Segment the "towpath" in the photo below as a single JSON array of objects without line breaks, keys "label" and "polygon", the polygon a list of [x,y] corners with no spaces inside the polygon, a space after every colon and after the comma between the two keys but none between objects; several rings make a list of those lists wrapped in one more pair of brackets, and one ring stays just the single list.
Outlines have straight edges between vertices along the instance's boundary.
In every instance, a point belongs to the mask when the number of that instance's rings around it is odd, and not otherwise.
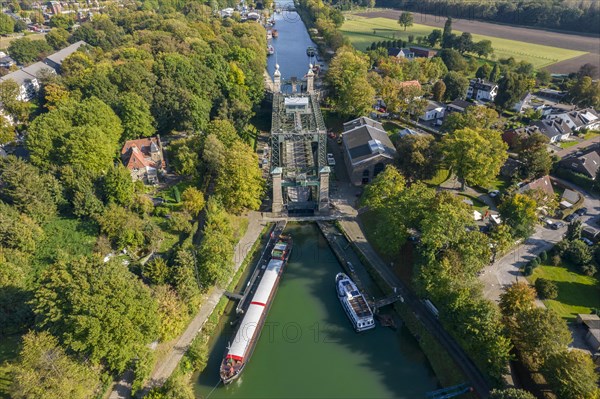
[{"label": "towpath", "polygon": [[[206,321],[215,308],[223,294],[223,288],[213,287],[205,297],[196,315],[179,338],[177,342],[161,360],[157,363],[143,392],[146,392],[153,387],[162,385],[171,375],[175,370],[193,340],[202,329]],[[248,215],[248,226],[246,232],[235,247],[234,251],[234,269],[231,276],[234,276],[266,225],[267,221],[262,220],[260,212],[250,212]],[[127,372],[119,382],[115,384],[112,391],[109,396],[109,399],[127,399],[131,398],[131,384],[133,377],[133,373]],[[231,279],[225,284],[229,285]]]}]

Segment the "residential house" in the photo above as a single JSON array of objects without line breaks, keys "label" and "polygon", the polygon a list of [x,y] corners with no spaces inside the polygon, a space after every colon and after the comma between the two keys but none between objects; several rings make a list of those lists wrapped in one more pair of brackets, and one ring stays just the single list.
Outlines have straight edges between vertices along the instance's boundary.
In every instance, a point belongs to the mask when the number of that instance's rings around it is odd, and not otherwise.
[{"label": "residential house", "polygon": [[63,62],[66,58],[74,53],[82,46],[88,44],[84,41],[79,41],[74,43],[69,46],[62,49],[57,52],[50,55],[44,59],[44,63],[55,69],[57,73],[61,73],[60,69]]},{"label": "residential house", "polygon": [[566,91],[560,91],[549,89],[540,89],[537,93],[536,91],[536,96],[553,101],[555,101],[559,102],[566,97],[567,93]]},{"label": "residential house", "polygon": [[472,103],[464,100],[457,99],[446,105],[446,113],[457,112],[465,112],[465,110],[469,107],[474,106],[476,105]]},{"label": "residential house", "polygon": [[565,158],[560,162],[561,166],[565,168],[584,175],[590,178],[594,179],[598,170],[600,167],[600,155],[595,150],[579,156],[574,156]]},{"label": "residential house", "polygon": [[518,191],[520,193],[524,193],[528,191],[536,190],[540,190],[548,196],[553,197],[554,195],[554,190],[549,176],[547,175],[532,181],[527,184],[523,185]]},{"label": "residential house", "polygon": [[400,130],[398,133],[399,136],[402,137],[409,135],[419,135],[419,132],[416,131],[409,128],[407,128]]},{"label": "residential house", "polygon": [[418,89],[420,90],[423,88],[418,80],[409,80],[411,81],[406,81],[400,82],[400,87],[403,88],[413,87]]},{"label": "residential house", "polygon": [[563,118],[557,118],[551,119],[546,119],[539,121],[534,122],[532,126],[537,127],[542,134],[549,138],[551,144],[560,141],[568,139],[572,131],[572,130]]},{"label": "residential house", "polygon": [[166,166],[164,158],[162,145],[160,139],[160,136],[135,140],[130,140],[126,142],[121,151],[121,157],[124,164],[130,171],[133,181],[140,180],[145,183],[154,184],[158,183],[158,175],[160,171],[164,171]]},{"label": "residential house", "polygon": [[395,47],[391,48],[388,48],[388,56],[398,58],[414,59],[415,58],[415,54],[410,49],[406,48],[400,48]]},{"label": "residential house", "polygon": [[17,100],[22,101],[28,101],[32,99],[36,94],[40,87],[37,77],[28,73],[23,69],[21,69],[8,74],[0,78],[0,82],[3,82],[11,80],[15,82],[19,87],[19,93],[17,96]]},{"label": "residential house", "polygon": [[444,117],[446,106],[441,103],[433,101],[428,101],[428,104],[420,118],[425,121],[440,120]]},{"label": "residential house", "polygon": [[600,128],[600,118],[597,111],[592,108],[588,108],[580,110],[576,110],[565,112],[551,112],[545,119],[563,119],[572,131],[579,131],[583,129],[588,129],[592,130]]},{"label": "residential house", "polygon": [[533,95],[529,91],[522,95],[521,97],[517,103],[513,106],[513,110],[516,112],[521,113],[525,111],[526,109],[530,108],[530,103],[532,99]]},{"label": "residential house", "polygon": [[565,189],[562,195],[560,200],[560,204],[561,208],[570,208],[578,202],[579,202],[580,198],[581,198],[579,194],[575,191],[569,189]]},{"label": "residential house", "polygon": [[7,55],[3,55],[0,59],[0,67],[5,68],[9,68],[16,64],[16,63],[13,58]]},{"label": "residential house", "polygon": [[379,123],[368,118],[362,117],[345,124],[342,139],[344,160],[351,182],[355,185],[359,185],[368,183],[382,171],[384,170],[386,164],[391,163],[396,155],[396,150],[384,129]]},{"label": "residential house", "polygon": [[518,176],[521,169],[524,165],[522,161],[512,158],[508,158],[503,165],[500,170],[500,175],[510,179],[514,178]]},{"label": "residential house", "polygon": [[483,101],[490,102],[494,100],[498,92],[498,85],[492,82],[487,81],[483,79],[471,79],[469,86],[467,90],[467,98],[479,101]]},{"label": "residential house", "polygon": [[437,53],[437,50],[435,50],[423,47],[416,46],[412,46],[408,49],[412,52],[413,52],[415,57],[426,58],[430,58],[434,57]]}]

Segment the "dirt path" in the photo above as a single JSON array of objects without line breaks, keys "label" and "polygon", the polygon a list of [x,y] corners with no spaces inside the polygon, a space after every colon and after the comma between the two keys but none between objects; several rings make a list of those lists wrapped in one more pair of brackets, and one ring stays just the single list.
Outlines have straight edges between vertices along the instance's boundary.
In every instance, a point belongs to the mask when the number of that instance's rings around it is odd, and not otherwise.
[{"label": "dirt path", "polygon": [[[522,27],[504,25],[467,19],[453,19],[453,29],[472,33],[549,46],[588,52],[589,54],[563,61],[548,67],[551,72],[564,73],[576,70],[581,65],[587,63],[600,64],[600,38]],[[414,23],[440,28],[443,28],[446,18],[429,14],[414,13]],[[361,13],[355,15],[371,18],[385,18],[397,20],[402,10],[378,10]]]}]

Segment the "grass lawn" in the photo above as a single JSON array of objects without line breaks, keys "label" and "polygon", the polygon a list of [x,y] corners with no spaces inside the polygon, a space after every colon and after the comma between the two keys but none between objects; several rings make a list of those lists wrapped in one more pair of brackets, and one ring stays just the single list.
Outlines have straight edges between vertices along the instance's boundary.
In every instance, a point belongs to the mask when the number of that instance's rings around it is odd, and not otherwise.
[{"label": "grass lawn", "polygon": [[31,40],[40,40],[44,39],[46,34],[44,33],[31,33],[33,34],[28,34],[24,36],[17,35],[13,36],[5,37],[7,36],[0,36],[0,49],[4,49],[8,48],[8,47],[12,41],[25,37],[26,37]]},{"label": "grass lawn", "polygon": [[596,131],[593,131],[585,133],[584,138],[586,140],[592,139],[596,137],[600,136],[600,132]]},{"label": "grass lawn", "polygon": [[560,147],[564,149],[569,148],[578,144],[580,142],[572,140],[574,141],[566,141],[560,142]]},{"label": "grass lawn", "polygon": [[35,254],[34,263],[38,268],[43,268],[53,263],[60,251],[72,256],[82,256],[91,254],[98,234],[98,228],[94,223],[66,217],[58,216],[48,222],[43,228],[45,235],[44,240],[38,244]]},{"label": "grass lawn", "polygon": [[[407,41],[409,35],[418,36],[428,35],[435,28],[417,23],[405,30],[394,20],[386,18],[368,18],[350,14],[345,14],[346,20],[340,30],[351,42],[356,48],[363,51],[374,42],[401,39]],[[518,61],[522,60],[532,63],[536,69],[585,54],[585,52],[540,45],[489,36],[473,34],[473,41],[491,40],[496,59],[513,57]],[[453,30],[458,36],[463,32]]]},{"label": "grass lawn", "polygon": [[447,169],[439,169],[436,174],[432,179],[426,180],[424,182],[429,185],[432,186],[438,186],[450,178],[450,171]]},{"label": "grass lawn", "polygon": [[498,176],[492,181],[491,182],[487,188],[486,190],[482,188],[484,192],[488,192],[492,190],[497,190],[502,192],[508,188],[510,184],[510,181],[500,176]]},{"label": "grass lawn", "polygon": [[556,266],[542,265],[534,269],[533,275],[529,279],[533,285],[537,278],[545,278],[555,282],[558,287],[559,294],[555,300],[544,300],[546,306],[553,309],[559,313],[563,318],[571,320],[575,318],[577,313],[589,314],[593,308],[600,308],[600,285],[597,278],[583,275],[575,272],[564,266]]},{"label": "grass lawn", "polygon": [[483,214],[484,213],[489,209],[489,206],[477,198],[468,194],[463,193],[459,193],[458,195],[464,197],[469,200],[473,202],[473,206],[472,204],[473,209],[478,211]]}]

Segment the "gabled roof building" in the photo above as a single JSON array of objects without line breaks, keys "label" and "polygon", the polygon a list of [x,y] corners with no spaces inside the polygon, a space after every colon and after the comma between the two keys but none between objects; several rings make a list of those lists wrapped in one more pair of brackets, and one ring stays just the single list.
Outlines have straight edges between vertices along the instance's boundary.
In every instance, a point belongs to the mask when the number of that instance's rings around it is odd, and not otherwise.
[{"label": "gabled roof building", "polygon": [[[345,131],[342,134],[344,161],[352,184],[359,185],[368,183],[382,171],[384,170],[386,164],[391,163],[396,155],[396,150],[390,139],[380,123],[365,117],[362,117],[346,123],[344,127]],[[346,130],[346,126],[355,126],[352,128]]]},{"label": "gabled roof building", "polygon": [[145,183],[154,184],[158,183],[158,172],[164,170],[166,165],[164,159],[162,146],[159,135],[155,137],[153,137],[127,141],[121,151],[121,158],[124,164],[130,171],[133,181],[141,180]]}]

